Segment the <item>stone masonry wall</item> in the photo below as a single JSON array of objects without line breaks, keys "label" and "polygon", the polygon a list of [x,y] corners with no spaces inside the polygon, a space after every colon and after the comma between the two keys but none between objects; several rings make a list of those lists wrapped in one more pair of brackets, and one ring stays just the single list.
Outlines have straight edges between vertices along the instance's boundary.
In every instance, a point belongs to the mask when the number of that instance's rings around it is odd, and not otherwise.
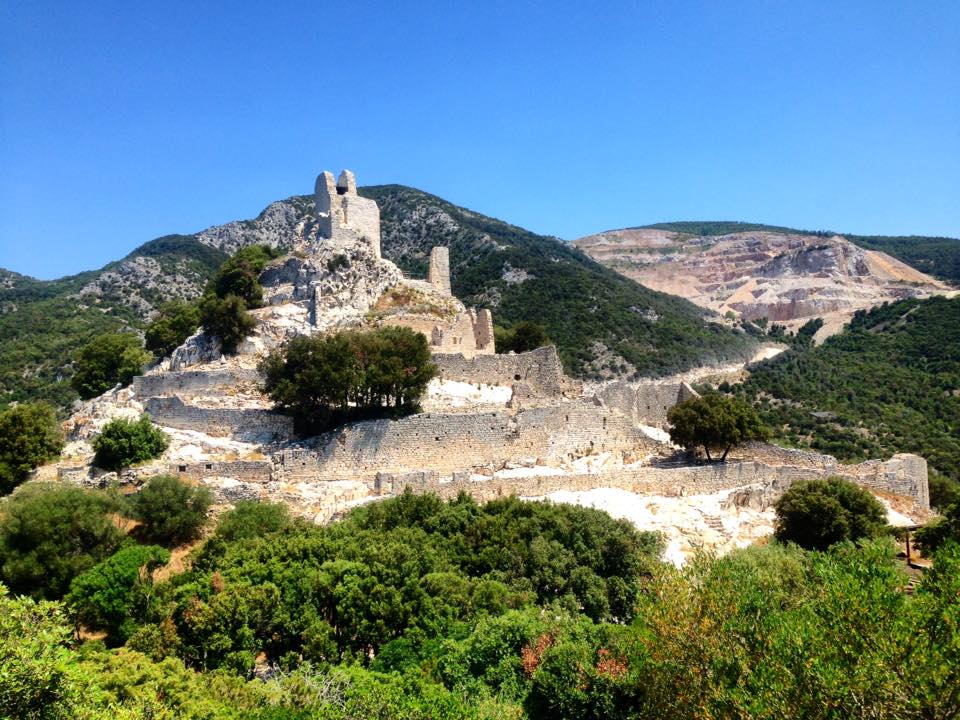
[{"label": "stone masonry wall", "polygon": [[478,355],[470,359],[457,354],[435,354],[432,361],[438,366],[441,379],[480,384],[499,385],[512,385],[523,381],[534,395],[545,397],[561,397],[568,383],[564,376],[560,360],[553,346],[546,346],[526,353]]},{"label": "stone masonry wall", "polygon": [[168,372],[154,375],[138,376],[133,379],[134,393],[140,398],[144,398],[175,394],[185,396],[201,394],[206,395],[223,395],[238,384],[254,384],[260,380],[259,374],[253,369],[230,368],[229,369]]},{"label": "stone masonry wall", "polygon": [[428,272],[428,280],[436,292],[444,296],[452,296],[450,277],[449,256],[449,247],[437,246],[431,249]]},{"label": "stone masonry wall", "polygon": [[152,420],[160,425],[185,430],[195,430],[214,436],[232,436],[238,439],[248,439],[263,442],[267,437],[275,439],[288,438],[293,435],[293,422],[291,418],[266,409],[248,408],[211,408],[186,405],[179,397],[151,397],[145,401],[145,410]]}]

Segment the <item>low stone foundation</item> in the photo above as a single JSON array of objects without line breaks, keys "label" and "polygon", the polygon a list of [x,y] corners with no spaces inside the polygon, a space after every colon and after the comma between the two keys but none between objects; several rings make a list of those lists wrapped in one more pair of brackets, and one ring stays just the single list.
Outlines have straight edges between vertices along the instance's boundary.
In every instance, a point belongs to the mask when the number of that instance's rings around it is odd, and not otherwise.
[{"label": "low stone foundation", "polygon": [[160,396],[177,395],[183,396],[196,395],[219,396],[228,394],[239,385],[255,385],[261,378],[255,369],[227,368],[213,370],[190,370],[164,373],[152,375],[138,376],[133,379],[133,388],[137,398],[147,398]]},{"label": "low stone foundation", "polygon": [[432,359],[439,369],[439,376],[443,379],[479,384],[498,385],[514,385],[523,383],[529,394],[536,397],[559,397],[573,390],[571,381],[564,376],[561,363],[554,346],[546,346],[526,353],[478,355],[469,359],[459,354],[435,354]]}]

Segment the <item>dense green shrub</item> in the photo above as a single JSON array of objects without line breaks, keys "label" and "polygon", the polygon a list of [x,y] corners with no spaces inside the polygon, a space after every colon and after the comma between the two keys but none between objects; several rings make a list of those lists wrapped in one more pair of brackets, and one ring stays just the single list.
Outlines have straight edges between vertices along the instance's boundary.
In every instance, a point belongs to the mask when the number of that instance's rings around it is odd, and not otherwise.
[{"label": "dense green shrub", "polygon": [[689,399],[672,407],[668,412],[669,431],[672,442],[692,452],[703,446],[708,459],[712,459],[711,451],[721,454],[719,460],[724,461],[730,449],[746,441],[766,439],[769,434],[753,408],[741,400],[711,393],[702,397]]},{"label": "dense green shrub", "polygon": [[95,456],[93,461],[96,466],[109,470],[116,470],[159,457],[169,445],[169,440],[166,434],[152,423],[148,417],[143,416],[136,421],[120,418],[110,421],[92,441]]},{"label": "dense green shrub", "polygon": [[76,623],[89,629],[106,631],[108,641],[113,644],[122,644],[142,620],[149,605],[153,582],[152,577],[153,570],[167,563],[170,558],[169,552],[161,547],[131,545],[122,548],[111,556],[73,579],[65,601]]},{"label": "dense green shrub", "polygon": [[283,411],[292,415],[302,429],[320,430],[346,420],[383,415],[401,415],[415,412],[429,382],[437,373],[424,335],[407,328],[387,327],[365,332],[343,332],[328,336],[297,337],[262,361],[260,368],[265,378],[265,391]]},{"label": "dense green shrub", "polygon": [[201,322],[205,332],[219,339],[222,351],[227,354],[235,353],[238,345],[243,340],[252,332],[256,325],[255,319],[247,311],[247,307],[243,299],[231,294],[222,299],[214,295],[203,298],[200,307]]},{"label": "dense green shrub", "polygon": [[64,438],[53,407],[45,403],[29,403],[15,406],[0,412],[0,494],[7,494],[24,481],[33,469],[57,456],[63,450]]},{"label": "dense green shrub", "polygon": [[213,498],[208,488],[190,486],[177,477],[169,475],[160,475],[152,478],[131,500],[132,514],[144,524],[140,530],[144,539],[167,546],[179,544],[195,539],[200,534]]},{"label": "dense green shrub", "polygon": [[94,398],[117,385],[126,386],[131,382],[134,376],[139,375],[150,360],[150,355],[144,349],[138,337],[131,333],[106,333],[95,338],[77,352],[75,359],[75,370],[70,382],[82,399]]},{"label": "dense green shrub", "polygon": [[543,346],[552,344],[543,326],[537,323],[528,321],[522,321],[508,329],[495,327],[495,349],[499,353],[517,352],[515,353],[527,352]]},{"label": "dense green shrub", "polygon": [[147,326],[145,330],[145,347],[157,357],[161,358],[167,356],[199,328],[201,324],[200,311],[198,304],[194,302],[178,301],[172,301],[162,306],[157,315]]},{"label": "dense green shrub", "polygon": [[932,520],[917,530],[915,537],[917,544],[925,555],[931,555],[943,547],[949,542],[960,544],[960,501],[956,501],[943,509],[942,515]]},{"label": "dense green shrub", "polygon": [[252,245],[240,249],[222,265],[210,283],[209,290],[219,298],[224,299],[230,296],[241,298],[247,307],[251,309],[261,307],[263,303],[263,288],[259,281],[259,277],[269,261],[279,256],[280,251],[265,245]]},{"label": "dense green shrub", "polygon": [[776,502],[776,538],[782,542],[793,542],[807,549],[822,550],[841,541],[854,541],[879,535],[887,528],[886,512],[883,506],[871,493],[849,481],[838,477],[832,477],[825,480],[813,480],[797,482]]},{"label": "dense green shrub", "polygon": [[0,520],[0,578],[13,592],[41,598],[60,598],[65,594],[72,579],[113,553],[124,539],[124,534],[112,521],[111,514],[119,508],[118,498],[104,492],[84,490],[76,487],[32,484],[22,488],[5,502]]}]

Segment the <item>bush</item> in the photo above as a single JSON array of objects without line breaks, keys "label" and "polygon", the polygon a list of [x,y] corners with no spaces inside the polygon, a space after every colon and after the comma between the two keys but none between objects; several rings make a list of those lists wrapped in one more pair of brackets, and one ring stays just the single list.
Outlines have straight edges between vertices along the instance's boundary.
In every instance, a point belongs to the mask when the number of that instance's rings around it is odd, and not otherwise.
[{"label": "bush", "polygon": [[50,599],[62,597],[67,590],[72,579],[113,553],[126,535],[112,522],[110,514],[119,508],[118,498],[101,491],[90,491],[68,486],[49,486],[37,484],[24,487],[7,501],[0,522],[0,578],[15,593]]},{"label": "bush", "polygon": [[722,453],[719,459],[723,461],[732,447],[746,441],[767,439],[768,433],[753,408],[742,400],[714,394],[687,400],[672,407],[668,413],[671,441],[692,452],[703,446],[708,459],[712,459],[711,450]]},{"label": "bush", "polygon": [[219,338],[222,351],[226,354],[235,354],[238,344],[252,332],[256,325],[255,319],[248,313],[245,301],[240,297],[233,295],[229,295],[223,298],[211,295],[204,298],[200,307],[201,323],[204,330],[208,334]]},{"label": "bush", "polygon": [[240,249],[228,260],[223,264],[210,284],[213,294],[222,299],[232,295],[242,299],[248,308],[262,307],[263,301],[263,288],[259,281],[259,277],[269,261],[279,256],[279,251],[265,245],[254,245]]},{"label": "bush", "polygon": [[97,337],[81,349],[75,357],[75,371],[70,383],[83,400],[98,396],[117,385],[126,386],[132,381],[133,377],[140,374],[143,368],[150,360],[150,356],[143,348],[139,338],[130,333],[107,333]]},{"label": "bush", "polygon": [[291,414],[303,429],[320,430],[345,420],[382,415],[401,415],[415,412],[429,382],[437,372],[424,336],[408,328],[387,327],[369,332],[344,332],[329,336],[297,337],[265,359],[259,366],[265,377],[265,391],[282,410]]},{"label": "bush", "polygon": [[543,326],[529,321],[521,321],[509,329],[495,327],[495,348],[498,353],[507,353],[512,351],[518,353],[527,352],[552,343]]},{"label": "bush", "polygon": [[133,516],[143,522],[142,534],[147,541],[166,545],[175,545],[196,539],[206,521],[206,516],[212,501],[212,495],[206,487],[191,487],[175,476],[161,475],[150,479],[146,486],[131,499]]},{"label": "bush", "polygon": [[170,558],[169,552],[160,547],[132,545],[121,549],[110,557],[73,579],[70,591],[65,599],[77,624],[92,630],[102,630],[107,632],[107,639],[112,644],[122,644],[136,629],[138,621],[145,616],[151,594],[153,570],[167,563]]},{"label": "bush", "polygon": [[852,541],[878,536],[886,529],[886,511],[882,504],[866,490],[840,477],[832,477],[825,480],[812,480],[795,483],[774,505],[777,517],[775,536],[782,542],[793,542],[806,549],[823,550],[836,543],[848,540]]},{"label": "bush", "polygon": [[915,537],[917,545],[924,554],[929,556],[946,545],[950,541],[960,544],[960,500],[945,508],[941,517],[936,518],[917,530]]},{"label": "bush", "polygon": [[136,421],[119,418],[108,422],[92,442],[95,452],[94,465],[109,470],[118,470],[131,465],[159,457],[168,447],[169,439],[163,431],[153,425],[149,418],[143,416]]},{"label": "bush", "polygon": [[24,481],[33,469],[57,456],[63,449],[64,439],[53,408],[45,403],[17,405],[0,412],[0,494],[7,494]]},{"label": "bush", "polygon": [[159,358],[167,356],[195,332],[201,324],[199,307],[195,302],[173,301],[162,306],[158,314],[147,326],[145,332],[145,348]]}]

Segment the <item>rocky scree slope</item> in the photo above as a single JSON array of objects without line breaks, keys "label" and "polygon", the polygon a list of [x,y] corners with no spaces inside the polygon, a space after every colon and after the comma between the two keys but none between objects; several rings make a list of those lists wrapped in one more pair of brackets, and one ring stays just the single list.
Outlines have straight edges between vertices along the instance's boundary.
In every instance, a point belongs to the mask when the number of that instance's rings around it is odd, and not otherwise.
[{"label": "rocky scree slope", "polygon": [[[599,264],[567,244],[452,205],[433,195],[395,185],[360,189],[360,193],[380,203],[383,254],[412,276],[425,276],[431,246],[449,245],[454,293],[468,304],[492,308],[497,323],[509,325],[527,318],[545,324],[571,374],[590,378],[668,374],[705,364],[730,362],[748,358],[755,344],[749,338],[710,320],[709,314],[687,301],[644,288]],[[196,298],[224,258],[241,247],[261,243],[289,250],[315,233],[312,196],[296,196],[270,204],[256,219],[228,223],[191,235],[171,235],[146,243],[126,257],[103,268],[52,281],[41,281],[4,271],[0,275],[0,406],[12,401],[46,398],[65,408],[75,397],[68,384],[73,352],[97,333],[119,328],[141,329],[164,301]]]}]

